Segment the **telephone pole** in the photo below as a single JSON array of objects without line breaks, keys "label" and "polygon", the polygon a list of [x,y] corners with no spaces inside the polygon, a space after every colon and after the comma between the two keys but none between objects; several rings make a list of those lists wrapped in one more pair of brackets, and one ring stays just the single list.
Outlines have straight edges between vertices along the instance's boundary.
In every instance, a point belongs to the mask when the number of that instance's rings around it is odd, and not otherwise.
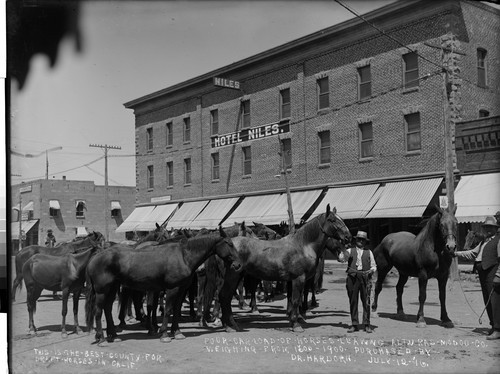
[{"label": "telephone pole", "polygon": [[286,194],[287,198],[287,205],[288,209],[287,210],[289,218],[289,234],[295,234],[295,227],[291,197],[291,195],[288,180],[287,171],[288,165],[286,165],[286,162],[283,144],[279,135],[278,136],[278,140],[280,148],[280,153],[279,151],[281,168],[280,173],[283,173],[284,177]]},{"label": "telephone pole", "polygon": [[105,214],[105,238],[107,242],[109,239],[108,218],[108,214],[110,211],[109,197],[108,180],[108,149],[121,149],[121,147],[108,145],[91,144],[88,146],[92,147],[103,148],[105,155],[105,210],[104,208]]}]

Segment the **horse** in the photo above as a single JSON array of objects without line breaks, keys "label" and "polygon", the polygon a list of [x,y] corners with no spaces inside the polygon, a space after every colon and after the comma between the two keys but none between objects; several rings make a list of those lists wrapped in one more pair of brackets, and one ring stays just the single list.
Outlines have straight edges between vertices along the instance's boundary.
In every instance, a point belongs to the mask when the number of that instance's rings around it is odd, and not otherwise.
[{"label": "horse", "polygon": [[245,274],[249,274],[259,279],[268,280],[279,280],[288,281],[288,298],[287,313],[292,331],[297,332],[304,331],[298,320],[299,310],[305,281],[313,276],[318,262],[324,250],[328,237],[334,237],[343,242],[351,240],[351,234],[343,221],[336,213],[336,207],[331,211],[329,203],[325,212],[305,224],[294,233],[282,239],[265,241],[253,238],[240,236],[233,238],[234,246],[239,256],[243,270],[240,274],[226,268],[225,280],[220,295],[220,300],[222,311],[222,322],[227,332],[238,331],[240,330],[234,319],[231,308],[231,297],[240,278]]},{"label": "horse", "polygon": [[16,254],[15,259],[16,273],[16,277],[13,282],[12,291],[12,300],[14,303],[15,299],[16,291],[22,288],[23,273],[22,271],[24,263],[30,258],[36,254],[46,254],[54,256],[62,256],[71,253],[76,253],[91,246],[98,245],[101,243],[104,237],[100,232],[93,231],[84,238],[80,240],[72,242],[66,242],[56,247],[48,247],[36,245],[31,245],[24,248]]},{"label": "horse", "polygon": [[36,311],[36,303],[43,289],[54,291],[62,291],[62,322],[61,326],[63,339],[67,337],[66,325],[67,305],[70,291],[73,295],[73,308],[75,331],[76,335],[82,332],[78,322],[78,306],[79,300],[85,281],[85,270],[88,263],[99,247],[95,245],[76,254],[71,253],[61,256],[57,256],[38,253],[29,258],[24,264],[22,270],[27,292],[27,305],[29,316],[29,333],[33,335],[37,330],[35,326],[33,316]]},{"label": "horse", "polygon": [[[468,230],[465,240],[463,250],[469,250],[474,248],[478,245],[483,241],[485,237],[482,233],[471,230]],[[473,266],[473,273],[475,273],[476,272],[475,263]]]},{"label": "horse", "polygon": [[447,313],[445,304],[446,298],[446,285],[452,261],[457,244],[457,220],[454,215],[456,210],[456,205],[453,210],[436,207],[437,212],[430,217],[425,225],[417,235],[405,231],[388,234],[373,251],[377,267],[378,274],[376,283],[374,300],[371,311],[376,312],[378,296],[382,289],[383,282],[388,272],[395,266],[399,273],[399,279],[396,286],[397,298],[397,317],[405,319],[402,301],[403,290],[409,276],[418,277],[419,287],[419,309],[417,315],[417,327],[426,327],[424,315],[424,305],[426,298],[426,289],[429,278],[436,278],[438,282],[442,326],[450,329],[454,326]]},{"label": "horse", "polygon": [[168,342],[172,340],[167,333],[169,313],[173,312],[171,331],[175,339],[185,339],[179,328],[179,320],[184,292],[191,282],[195,270],[210,256],[216,254],[227,261],[236,272],[240,267],[238,256],[230,238],[226,237],[224,231],[220,227],[220,235],[205,235],[178,241],[168,242],[154,247],[154,250],[137,250],[124,246],[116,245],[94,257],[87,267],[87,282],[89,286],[86,303],[86,315],[87,327],[92,328],[94,320],[96,324],[96,341],[99,346],[105,345],[106,341],[103,334],[101,318],[104,310],[107,327],[107,341],[112,342],[118,339],[112,316],[112,307],[118,287],[122,285],[137,290],[148,292],[159,292],[166,289],[165,298],[166,307],[163,318],[161,342]]}]

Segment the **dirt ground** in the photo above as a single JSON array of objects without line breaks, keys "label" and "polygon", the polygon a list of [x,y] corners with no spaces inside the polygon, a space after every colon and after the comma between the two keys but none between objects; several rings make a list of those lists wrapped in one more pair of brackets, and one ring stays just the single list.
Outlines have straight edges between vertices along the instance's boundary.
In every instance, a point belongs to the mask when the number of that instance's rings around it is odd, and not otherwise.
[{"label": "dirt ground", "polygon": [[[38,328],[38,336],[28,336],[28,318],[24,288],[13,305],[10,316],[10,369],[12,373],[26,374],[43,373],[121,373],[126,372],[153,373],[356,373],[497,373],[500,361],[500,340],[488,341],[484,338],[490,324],[485,312],[480,325],[479,317],[484,307],[479,284],[475,275],[462,273],[460,280],[448,284],[447,301],[448,314],[455,324],[455,328],[447,329],[440,326],[437,280],[429,280],[425,313],[428,327],[417,329],[415,316],[418,309],[418,279],[409,279],[402,298],[408,318],[404,321],[396,320],[395,292],[396,276],[389,277],[379,298],[379,316],[372,316],[373,334],[362,331],[347,334],[350,321],[347,295],[345,289],[345,266],[335,261],[327,261],[323,289],[318,295],[319,307],[309,311],[303,333],[290,332],[285,316],[286,300],[279,298],[269,303],[259,302],[260,315],[240,311],[233,302],[233,310],[243,332],[227,333],[220,328],[200,328],[196,322],[189,322],[187,304],[183,308],[184,319],[180,326],[187,339],[163,343],[156,337],[150,337],[135,320],[128,321],[127,329],[118,335],[123,340],[101,348],[93,344],[94,335],[70,333],[67,339],[60,338],[61,302],[53,300],[50,292],[44,291],[39,301],[35,321]],[[84,326],[84,299],[80,300],[79,322]],[[68,316],[69,328],[74,318]],[[69,303],[69,316],[73,306]]]}]

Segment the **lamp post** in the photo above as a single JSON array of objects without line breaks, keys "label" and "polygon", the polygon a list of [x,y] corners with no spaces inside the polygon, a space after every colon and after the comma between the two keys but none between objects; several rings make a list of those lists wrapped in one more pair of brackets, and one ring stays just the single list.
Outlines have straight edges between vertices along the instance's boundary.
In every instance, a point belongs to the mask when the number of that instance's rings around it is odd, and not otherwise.
[{"label": "lamp post", "polygon": [[62,150],[63,149],[61,146],[57,146],[46,150],[36,154],[24,154],[14,151],[11,150],[11,153],[18,156],[28,158],[35,158],[45,154],[46,158],[46,168],[45,179],[48,179],[48,168],[49,164],[48,159],[48,153],[52,151]]}]

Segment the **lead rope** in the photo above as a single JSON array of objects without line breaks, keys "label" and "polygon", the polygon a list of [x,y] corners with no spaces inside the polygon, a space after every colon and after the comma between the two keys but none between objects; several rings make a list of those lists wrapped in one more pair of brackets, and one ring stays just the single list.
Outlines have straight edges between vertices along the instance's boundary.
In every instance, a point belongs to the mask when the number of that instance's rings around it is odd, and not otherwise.
[{"label": "lead rope", "polygon": [[492,294],[494,290],[494,288],[493,287],[489,295],[488,299],[482,312],[481,315],[478,315],[472,307],[468,300],[462,287],[462,284],[460,276],[460,269],[458,269],[459,273],[459,274],[458,278],[460,287],[464,296],[464,298],[472,311],[473,311],[475,315],[479,317],[478,321],[481,326],[482,324],[482,317],[487,308],[487,307],[491,300]]}]

